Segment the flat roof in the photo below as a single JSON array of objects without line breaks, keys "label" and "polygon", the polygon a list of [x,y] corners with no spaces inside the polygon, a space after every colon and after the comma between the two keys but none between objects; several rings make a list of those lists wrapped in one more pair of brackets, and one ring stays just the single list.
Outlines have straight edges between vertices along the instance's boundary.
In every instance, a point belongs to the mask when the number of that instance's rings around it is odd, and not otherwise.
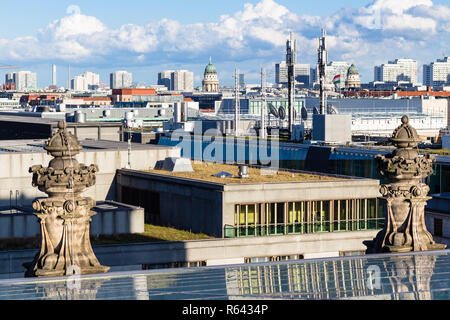
[{"label": "flat roof", "polygon": [[[300,182],[301,181],[331,181],[344,180],[344,177],[335,176],[327,174],[322,174],[303,172],[295,170],[263,168],[264,167],[249,167],[248,172],[249,178],[239,178],[239,165],[234,165],[191,161],[193,172],[173,172],[155,169],[146,171],[147,172],[183,178],[212,182],[222,184],[241,184],[264,183]],[[216,177],[215,175],[222,172],[230,173],[233,177]]]},{"label": "flat roof", "polygon": [[[28,124],[32,124],[49,125],[52,127],[57,127],[58,122],[65,119],[66,112],[59,113],[55,112],[50,112],[46,113],[51,117],[42,117],[40,113],[34,112],[17,112],[17,114],[13,114],[12,112],[0,112],[0,121],[9,122],[14,122]],[[94,126],[111,127],[122,126],[120,120],[113,122],[98,121],[92,120],[87,119],[85,123],[75,122],[66,122],[68,128],[75,127],[90,127]]]},{"label": "flat roof", "polygon": [[450,250],[430,252],[416,252],[400,254],[386,254],[307,260],[300,260],[212,267],[113,272],[104,274],[86,275],[77,277],[33,278],[0,280],[0,300],[195,300],[249,300],[253,299],[328,300],[339,300],[343,299],[358,300],[450,300],[450,275],[448,271],[450,264]]},{"label": "flat roof", "polygon": [[[36,153],[48,152],[42,148],[46,145],[47,139],[36,139],[34,140],[0,140],[0,153]],[[87,139],[79,141],[83,148],[80,152],[86,152],[100,150],[128,150],[128,143],[124,142],[105,140],[94,140]],[[160,150],[173,149],[177,147],[148,144],[131,143],[131,151],[136,150]]]}]

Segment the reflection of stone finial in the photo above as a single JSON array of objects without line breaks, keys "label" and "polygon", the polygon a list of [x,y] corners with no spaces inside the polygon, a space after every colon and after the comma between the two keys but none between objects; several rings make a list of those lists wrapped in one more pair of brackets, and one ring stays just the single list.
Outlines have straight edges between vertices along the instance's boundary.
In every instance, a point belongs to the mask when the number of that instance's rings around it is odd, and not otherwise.
[{"label": "reflection of stone finial", "polygon": [[422,180],[428,177],[433,171],[434,157],[430,155],[420,156],[416,147],[420,141],[416,130],[410,125],[408,116],[403,116],[401,120],[402,124],[394,130],[391,141],[397,148],[390,154],[376,156],[380,172],[390,184],[381,185],[380,192],[387,203],[387,217],[385,226],[373,243],[369,245],[369,252],[379,252],[384,251],[399,252],[432,250],[445,248],[445,245],[435,243],[432,236],[427,230],[424,220],[424,208],[428,199],[427,195],[430,189]]}]

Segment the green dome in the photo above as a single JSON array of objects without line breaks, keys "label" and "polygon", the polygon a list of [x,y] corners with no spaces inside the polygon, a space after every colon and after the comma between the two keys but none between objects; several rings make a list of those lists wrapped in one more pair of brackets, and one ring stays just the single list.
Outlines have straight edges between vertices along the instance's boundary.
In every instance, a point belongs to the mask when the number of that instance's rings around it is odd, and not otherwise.
[{"label": "green dome", "polygon": [[348,71],[348,75],[357,74],[359,74],[357,67],[352,63],[353,64],[349,67]]},{"label": "green dome", "polygon": [[209,63],[206,67],[205,70],[205,74],[208,73],[217,73],[216,68],[212,63],[210,57]]}]

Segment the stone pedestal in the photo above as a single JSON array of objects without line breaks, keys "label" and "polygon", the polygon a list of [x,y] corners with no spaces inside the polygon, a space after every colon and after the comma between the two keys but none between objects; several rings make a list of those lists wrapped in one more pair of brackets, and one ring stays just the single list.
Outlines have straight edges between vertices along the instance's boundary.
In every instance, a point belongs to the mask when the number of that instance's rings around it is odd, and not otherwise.
[{"label": "stone pedestal", "polygon": [[75,136],[66,130],[66,124],[63,120],[58,123],[59,130],[49,139],[45,148],[54,158],[50,161],[48,169],[38,165],[29,168],[33,175],[33,186],[38,187],[40,191],[47,193],[49,197],[34,200],[33,207],[41,225],[41,248],[39,253],[28,267],[27,276],[58,276],[78,274],[104,273],[108,271],[109,267],[102,266],[97,259],[91,247],[89,231],[91,216],[95,214],[91,209],[96,204],[93,199],[80,196],[86,188],[95,185],[95,173],[99,170],[96,165],[87,166],[80,164],[74,157],[82,148]]},{"label": "stone pedestal", "polygon": [[402,119],[402,125],[394,131],[391,142],[398,148],[386,156],[377,155],[377,159],[381,173],[391,184],[381,185],[380,192],[387,203],[387,214],[385,227],[372,242],[367,243],[369,253],[423,251],[445,249],[446,245],[435,243],[432,236],[428,231],[425,224],[424,211],[428,198],[429,187],[423,182],[433,171],[432,165],[435,160],[431,155],[422,156],[418,154],[417,146],[420,141],[415,129],[409,125],[409,118],[405,115]]}]

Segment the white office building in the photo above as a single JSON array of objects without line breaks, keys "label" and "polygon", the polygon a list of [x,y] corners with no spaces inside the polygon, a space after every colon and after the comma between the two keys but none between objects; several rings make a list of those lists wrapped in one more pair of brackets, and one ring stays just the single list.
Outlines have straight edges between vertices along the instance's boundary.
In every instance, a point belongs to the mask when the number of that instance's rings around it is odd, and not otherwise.
[{"label": "white office building", "polygon": [[[296,85],[303,87],[309,87],[310,83],[310,64],[295,64],[295,73]],[[277,84],[288,85],[288,69],[287,65],[285,61],[275,64],[275,81]]]},{"label": "white office building", "polygon": [[173,91],[177,91],[192,92],[194,89],[194,73],[187,70],[166,70],[158,73],[158,85],[163,85],[169,90]]},{"label": "white office building", "polygon": [[80,75],[81,76],[75,76],[71,81],[71,89],[75,91],[86,91],[88,90],[88,86],[86,78],[84,76]]},{"label": "white office building", "polygon": [[17,71],[19,72],[14,72],[6,74],[6,83],[13,83],[16,91],[23,91],[36,90],[37,88],[37,80],[36,73],[29,71]]},{"label": "white office building", "polygon": [[437,86],[450,85],[450,57],[444,57],[443,59],[439,59],[435,62],[433,62],[427,65],[423,65],[423,84],[427,86]]},{"label": "white office building", "polygon": [[125,71],[116,71],[112,73],[110,73],[110,88],[113,89],[126,88],[130,88],[132,85],[132,73]]},{"label": "white office building", "polygon": [[348,69],[350,68],[351,64],[347,62],[343,61],[332,61],[327,64],[327,65],[325,69],[326,77],[326,81],[329,85],[333,82],[333,78],[338,75],[340,75],[340,83],[335,86],[342,88],[344,88],[347,80]]},{"label": "white office building", "polygon": [[172,90],[176,91],[180,91],[191,92],[194,90],[194,73],[186,70],[179,70],[172,73],[171,79],[172,85]]},{"label": "white office building", "polygon": [[408,82],[415,86],[418,82],[418,66],[417,61],[410,59],[395,59],[397,60],[387,62],[389,64],[383,64],[379,66],[374,66],[374,82],[396,83],[403,82]]},{"label": "white office building", "polygon": [[88,88],[89,90],[93,90],[98,89],[100,81],[100,75],[92,72],[86,72],[82,75],[84,76],[87,82]]},{"label": "white office building", "polygon": [[[339,88],[345,88],[345,84],[347,80],[347,76],[348,70],[351,65],[350,63],[343,61],[330,61],[327,65],[325,69],[325,76],[326,76],[325,80],[326,84],[330,85],[333,84],[333,78],[338,75],[340,75],[340,84],[335,85]],[[318,66],[316,65],[315,69],[311,69],[312,84],[319,83],[318,74],[319,74],[318,70]]]}]

